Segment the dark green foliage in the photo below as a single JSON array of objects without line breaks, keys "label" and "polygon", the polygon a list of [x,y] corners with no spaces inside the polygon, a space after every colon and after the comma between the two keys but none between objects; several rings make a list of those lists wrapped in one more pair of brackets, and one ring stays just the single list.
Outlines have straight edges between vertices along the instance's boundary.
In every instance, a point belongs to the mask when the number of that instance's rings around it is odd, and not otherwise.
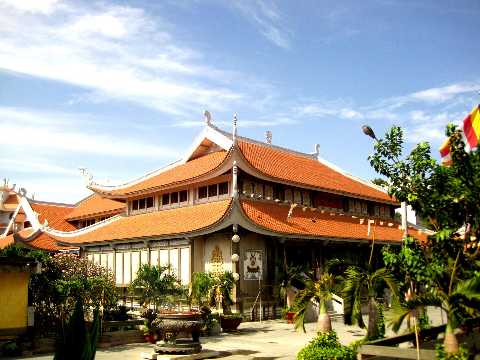
[{"label": "dark green foliage", "polygon": [[213,276],[209,273],[201,272],[195,272],[192,274],[191,291],[191,299],[200,307],[204,306],[209,303],[211,296],[211,292],[215,284],[215,280]]},{"label": "dark green foliage", "polygon": [[333,331],[326,333],[321,333],[305,347],[301,349],[297,355],[297,360],[329,360],[333,359],[342,360],[354,360],[356,357],[355,351],[350,347],[341,345],[338,340],[336,333]]},{"label": "dark green foliage", "polygon": [[[450,150],[453,162],[450,166],[440,166],[432,156],[429,143],[420,143],[407,156],[403,156],[404,138],[402,128],[392,127],[384,137],[375,143],[375,153],[369,157],[370,163],[377,172],[388,179],[388,192],[400,201],[406,201],[416,212],[436,233],[422,244],[412,239],[405,239],[403,250],[389,250],[384,251],[384,259],[388,267],[396,273],[406,297],[396,308],[396,318],[394,322],[397,328],[403,319],[418,313],[421,308],[427,305],[441,306],[446,312],[449,328],[454,329],[464,322],[466,318],[478,316],[480,307],[480,248],[478,240],[480,236],[480,149],[466,153],[461,130],[453,125],[448,125],[446,133],[450,140]],[[456,352],[455,345],[451,345],[447,352],[452,353]]]},{"label": "dark green foliage", "polygon": [[221,304],[224,314],[232,314],[231,307],[233,303],[232,295],[232,291],[235,285],[235,280],[231,271],[226,271],[218,275],[212,275],[214,282],[213,288],[211,292],[210,301],[210,306],[220,305],[218,303],[219,295],[221,295]]},{"label": "dark green foliage", "polygon": [[100,330],[100,317],[98,307],[94,312],[94,321],[88,329],[84,317],[84,306],[82,298],[79,297],[76,302],[74,310],[68,322],[62,326],[57,338],[57,342],[55,351],[54,360],[92,360],[95,358],[96,348]]}]

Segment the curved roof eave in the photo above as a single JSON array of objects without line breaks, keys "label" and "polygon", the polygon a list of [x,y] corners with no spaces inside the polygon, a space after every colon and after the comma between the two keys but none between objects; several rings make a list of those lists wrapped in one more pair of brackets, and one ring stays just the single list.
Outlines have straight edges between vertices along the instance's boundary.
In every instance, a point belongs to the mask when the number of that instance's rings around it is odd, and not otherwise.
[{"label": "curved roof eave", "polygon": [[[393,205],[399,205],[399,203],[394,200],[388,201],[388,200],[365,196],[349,192],[339,191],[327,188],[305,184],[300,182],[289,181],[284,179],[278,178],[265,173],[257,168],[252,164],[248,160],[243,154],[241,150],[236,145],[235,157],[238,166],[247,173],[253,176],[264,180],[302,188],[312,190],[316,190],[337,195],[348,196],[354,198],[390,204]],[[342,174],[349,177],[353,180],[358,181],[365,185],[365,180],[360,180],[354,177]],[[376,190],[378,190],[376,186],[371,186]]]}]

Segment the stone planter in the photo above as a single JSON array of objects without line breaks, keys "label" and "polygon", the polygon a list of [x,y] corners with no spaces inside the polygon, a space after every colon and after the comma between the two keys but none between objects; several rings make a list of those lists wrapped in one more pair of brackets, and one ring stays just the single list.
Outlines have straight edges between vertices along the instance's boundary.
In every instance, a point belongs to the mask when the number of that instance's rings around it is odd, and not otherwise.
[{"label": "stone planter", "polygon": [[200,331],[203,325],[203,321],[201,319],[201,314],[188,312],[189,313],[160,313],[152,324],[157,328],[158,335],[161,340],[156,342],[155,351],[160,354],[188,354],[200,352],[202,348],[199,341]]},{"label": "stone planter", "polygon": [[242,321],[242,317],[238,315],[221,315],[220,320],[221,327],[224,332],[229,332],[237,330],[238,327]]}]

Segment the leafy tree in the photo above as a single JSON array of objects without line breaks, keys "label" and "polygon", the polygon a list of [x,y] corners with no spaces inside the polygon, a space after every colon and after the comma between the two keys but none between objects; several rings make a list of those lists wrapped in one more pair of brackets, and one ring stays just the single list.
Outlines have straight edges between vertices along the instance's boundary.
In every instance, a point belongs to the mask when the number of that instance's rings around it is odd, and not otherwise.
[{"label": "leafy tree", "polygon": [[[480,154],[479,150],[466,153],[461,130],[450,124],[445,133],[450,138],[451,166],[440,166],[432,156],[429,144],[425,142],[420,143],[407,156],[403,155],[404,138],[402,129],[394,126],[386,134],[384,139],[378,140],[375,144],[375,152],[369,158],[371,164],[378,173],[388,179],[388,193],[400,201],[406,201],[419,216],[428,221],[430,227],[436,230],[435,236],[430,236],[426,244],[406,238],[404,249],[398,254],[386,253],[390,267],[399,270],[399,277],[405,279],[402,289],[409,287],[413,295],[403,303],[407,308],[424,304],[438,304],[447,312],[447,324],[444,347],[447,354],[458,353],[458,343],[453,331],[468,317],[477,315],[480,303],[480,265],[478,258],[480,251],[478,240],[480,236]],[[401,265],[402,261],[410,262],[411,267]]]},{"label": "leafy tree", "polygon": [[387,188],[388,187],[388,183],[385,179],[379,178],[374,178],[371,182],[374,184],[383,188]]}]

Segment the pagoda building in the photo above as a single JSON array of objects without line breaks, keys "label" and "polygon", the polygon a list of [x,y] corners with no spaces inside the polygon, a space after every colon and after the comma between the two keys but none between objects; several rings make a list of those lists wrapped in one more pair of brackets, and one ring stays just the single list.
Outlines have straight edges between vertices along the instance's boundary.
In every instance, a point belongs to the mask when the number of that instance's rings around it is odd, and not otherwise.
[{"label": "pagoda building", "polygon": [[[273,295],[273,287],[278,284],[278,275],[285,264],[302,264],[314,269],[321,269],[326,260],[333,258],[355,259],[369,253],[370,243],[400,245],[405,231],[394,217],[398,203],[381,188],[351,175],[320,158],[318,144],[314,153],[303,153],[273,145],[270,135],[265,143],[237,135],[237,126],[235,117],[232,132],[225,132],[214,125],[206,112],[206,125],[183,158],[177,162],[127,183],[116,186],[107,186],[96,183],[87,170],[83,170],[87,188],[94,192],[91,196],[68,208],[56,224],[42,219],[41,204],[22,198],[23,209],[31,227],[0,238],[0,246],[13,242],[32,244],[33,239],[46,236],[48,245],[63,250],[77,249],[81,255],[112,270],[119,287],[127,287],[141,264],[169,265],[184,285],[189,283],[193,272],[206,271],[232,271],[237,281],[235,297],[239,311],[247,310],[262,286],[266,298]],[[408,230],[409,234],[422,240],[428,235],[424,230],[411,226]]]}]

